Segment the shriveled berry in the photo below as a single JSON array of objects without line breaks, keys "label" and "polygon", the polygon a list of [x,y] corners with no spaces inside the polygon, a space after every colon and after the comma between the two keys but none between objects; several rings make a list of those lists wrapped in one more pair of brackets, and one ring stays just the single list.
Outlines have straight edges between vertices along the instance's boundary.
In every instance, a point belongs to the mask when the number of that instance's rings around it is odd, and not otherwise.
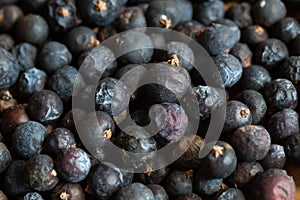
[{"label": "shriveled berry", "polygon": [[231,138],[231,144],[235,150],[237,155],[239,159],[249,162],[253,161],[262,160],[267,154],[270,148],[271,142],[270,134],[268,132],[265,128],[261,126],[249,125],[247,126],[243,126],[237,129],[233,134]]},{"label": "shriveled berry", "polygon": [[284,62],[284,63],[281,67],[281,72],[284,77],[291,81],[295,84],[299,84],[300,82],[300,56],[294,56],[287,58]]},{"label": "shriveled berry", "polygon": [[13,38],[9,35],[5,34],[0,34],[0,47],[8,51],[10,51],[14,46],[14,42]]},{"label": "shriveled berry", "polygon": [[276,168],[280,168],[279,169],[284,167],[286,160],[286,158],[284,148],[283,146],[275,144],[271,144],[270,150],[269,151],[265,158],[261,161],[262,166],[266,169]]},{"label": "shriveled berry", "polygon": [[47,135],[47,131],[45,127],[41,124],[37,122],[32,121],[28,121],[16,127],[15,131],[12,136],[12,145],[15,149],[18,155],[19,155],[25,158],[30,158],[35,155],[39,154],[41,151],[42,144],[46,135]]},{"label": "shriveled berry", "polygon": [[71,149],[67,149],[62,153],[61,153],[55,163],[58,174],[61,178],[69,182],[75,182],[73,183],[79,182],[85,179],[89,172],[91,167],[91,162],[89,157],[87,153],[81,149],[79,148],[69,148]]},{"label": "shriveled berry", "polygon": [[2,48],[0,48],[0,89],[4,89],[9,87],[13,85],[16,82],[19,75],[19,66],[15,59],[14,59],[13,55],[6,50]]},{"label": "shriveled berry", "polygon": [[24,200],[45,200],[43,198],[39,193],[35,192],[30,192],[32,193],[28,193],[24,196]]},{"label": "shriveled berry", "polygon": [[251,185],[251,192],[249,192],[250,196],[253,199],[270,200],[284,199],[289,200],[293,200],[295,197],[296,188],[295,183],[292,177],[287,175],[286,171],[285,170],[277,169],[269,169],[259,174],[258,174]]},{"label": "shriveled berry", "polygon": [[284,109],[280,111],[271,116],[269,120],[268,129],[273,140],[276,141],[281,141],[286,138],[294,134],[300,133],[299,132],[299,117],[296,111],[295,111],[291,109]]},{"label": "shriveled berry", "polygon": [[21,71],[24,71],[29,69],[35,67],[35,63],[38,51],[38,49],[30,43],[25,42],[19,44],[12,49],[12,54],[17,61],[18,61],[20,68]]},{"label": "shriveled berry", "polygon": [[265,85],[263,92],[264,99],[266,100],[268,107],[269,105],[269,109],[271,108],[275,110],[281,110],[285,108],[288,108],[293,109],[297,107],[298,101],[297,92],[292,82],[286,79],[276,79],[271,82]]},{"label": "shriveled berry", "polygon": [[277,39],[269,39],[264,42],[260,43],[257,47],[253,55],[253,58],[256,63],[262,65],[268,69],[272,69],[279,66],[289,55],[288,49],[284,43]]},{"label": "shriveled berry", "polygon": [[282,19],[274,25],[274,34],[276,38],[278,38],[286,43],[288,43],[292,41],[294,39],[300,34],[300,25],[298,21],[294,18],[288,17]]},{"label": "shriveled berry", "polygon": [[53,189],[58,182],[59,180],[57,176],[57,174],[53,167],[53,160],[49,156],[40,154],[29,159],[26,166],[25,173],[26,184],[27,184],[33,189],[39,191],[47,191]]}]

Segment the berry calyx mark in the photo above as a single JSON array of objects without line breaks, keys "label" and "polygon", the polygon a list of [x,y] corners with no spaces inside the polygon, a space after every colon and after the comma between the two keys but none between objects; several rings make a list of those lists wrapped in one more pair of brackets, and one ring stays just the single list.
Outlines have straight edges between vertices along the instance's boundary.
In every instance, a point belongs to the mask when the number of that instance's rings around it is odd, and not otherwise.
[{"label": "berry calyx mark", "polygon": [[184,174],[187,178],[191,178],[193,175],[193,170],[189,170],[189,171],[184,172]]},{"label": "berry calyx mark", "polygon": [[88,45],[88,48],[92,48],[98,46],[100,43],[101,42],[94,37],[92,37],[91,36],[90,41]]},{"label": "berry calyx mark", "polygon": [[178,57],[174,54],[170,57],[172,58],[168,60],[167,63],[173,66],[179,66],[179,61]]},{"label": "berry calyx mark", "polygon": [[215,145],[217,146],[213,146],[212,150],[213,156],[217,158],[218,157],[222,155],[223,155],[224,147],[219,146]]},{"label": "berry calyx mark", "polygon": [[102,0],[98,0],[94,5],[96,6],[94,7],[96,11],[103,12],[103,11],[107,11],[107,3]]},{"label": "berry calyx mark", "polygon": [[112,132],[109,128],[108,130],[105,130],[104,133],[104,138],[106,139],[110,139],[112,136]]},{"label": "berry calyx mark", "polygon": [[244,109],[240,111],[240,114],[242,118],[246,118],[250,113],[250,110],[248,109]]},{"label": "berry calyx mark", "polygon": [[167,28],[167,29],[171,27],[172,23],[171,19],[169,19],[166,15],[162,15],[160,19],[160,26],[163,28]]},{"label": "berry calyx mark", "polygon": [[150,176],[153,170],[152,165],[150,164],[146,166],[146,168],[145,175],[146,173],[149,177]]},{"label": "berry calyx mark", "polygon": [[66,191],[62,192],[60,195],[60,199],[63,200],[69,200],[70,196]]},{"label": "berry calyx mark", "polygon": [[58,10],[58,14],[63,17],[65,18],[71,15],[70,14],[70,13],[68,9],[62,7]]}]

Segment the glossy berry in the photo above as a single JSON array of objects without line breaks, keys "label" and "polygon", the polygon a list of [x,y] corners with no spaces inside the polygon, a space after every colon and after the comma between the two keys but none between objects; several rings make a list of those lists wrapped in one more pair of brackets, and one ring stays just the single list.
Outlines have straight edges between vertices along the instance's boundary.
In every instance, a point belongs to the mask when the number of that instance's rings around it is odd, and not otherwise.
[{"label": "glossy berry", "polygon": [[45,123],[58,119],[61,115],[63,111],[63,105],[62,101],[59,96],[55,93],[49,90],[43,90],[39,92],[35,92],[31,97],[28,102],[28,111],[31,118],[38,121]]},{"label": "glossy berry", "polygon": [[281,72],[285,78],[286,78],[291,81],[295,84],[299,84],[300,82],[300,57],[298,56],[294,56],[290,57],[285,60],[283,65],[281,65]]},{"label": "glossy berry", "polygon": [[156,63],[149,71],[149,78],[154,82],[158,84],[150,84],[147,88],[147,93],[152,99],[154,101],[158,103],[165,102],[175,102],[186,94],[190,85],[191,85],[191,81],[190,77],[188,73],[184,68],[177,66],[173,66],[166,63]]},{"label": "glossy berry", "polygon": [[258,124],[261,122],[265,115],[267,111],[267,105],[263,97],[259,92],[252,90],[245,90],[235,96],[235,99],[245,104],[250,110],[250,112],[252,116],[252,124]]},{"label": "glossy berry", "polygon": [[26,107],[23,105],[18,105],[8,108],[4,113],[3,118],[1,122],[1,127],[2,133],[5,138],[9,140],[10,139],[12,134],[15,130],[16,127],[21,124],[29,121],[29,118],[26,112]]},{"label": "glossy berry", "polygon": [[202,23],[206,25],[210,25],[213,22],[224,17],[225,14],[224,9],[224,2],[220,0],[213,0],[211,1],[203,1],[199,3],[196,5],[194,14],[194,18]]},{"label": "glossy berry", "polygon": [[63,33],[72,28],[80,24],[81,20],[78,14],[77,8],[76,8],[74,0],[52,0],[48,2],[48,9],[49,19],[48,17],[50,28],[55,32],[61,32]]},{"label": "glossy berry", "polygon": [[248,45],[242,43],[238,43],[230,50],[230,54],[238,58],[241,63],[243,68],[249,67],[252,63],[252,55],[253,55],[251,50],[249,49]]},{"label": "glossy berry", "polygon": [[7,195],[18,195],[23,194],[30,191],[30,187],[29,189],[25,184],[24,173],[25,175],[25,170],[27,162],[22,160],[16,160],[11,163],[11,164],[7,169],[3,175],[3,189]]},{"label": "glossy berry", "polygon": [[99,199],[110,199],[123,185],[125,180],[123,179],[125,178],[123,172],[121,172],[119,168],[116,167],[111,164],[109,166],[100,163],[92,168],[87,178],[86,179],[86,186],[85,191],[89,194],[94,196]]},{"label": "glossy berry", "polygon": [[72,59],[72,56],[70,52],[67,47],[63,44],[55,41],[51,41],[44,44],[40,52],[39,51],[38,61],[39,67],[44,70],[48,73],[50,74],[54,72],[58,69],[70,63]]},{"label": "glossy berry", "polygon": [[287,156],[291,158],[298,159],[300,158],[300,134],[295,134],[291,136],[287,139],[287,140],[284,147],[285,152]]},{"label": "glossy berry", "polygon": [[127,200],[138,199],[155,200],[152,192],[151,189],[144,185],[140,183],[134,183],[128,186],[124,187],[123,187],[118,191],[114,197],[114,200]]},{"label": "glossy berry", "polygon": [[147,27],[147,24],[145,16],[142,9],[141,8],[137,6],[132,6],[134,7],[127,7],[119,16],[116,20],[117,25],[116,29],[117,28],[120,32],[138,28],[140,29],[140,31],[144,32],[145,28],[144,30],[143,28]]},{"label": "glossy berry", "polygon": [[124,130],[117,135],[113,140],[114,144],[126,151],[137,154],[137,157],[134,157],[134,154],[130,155],[134,158],[128,159],[124,153],[124,162],[129,164],[129,165],[137,168],[143,166],[143,165],[148,163],[154,156],[157,149],[157,145],[156,142],[153,137],[149,137],[149,133],[147,132],[143,129],[139,127],[131,126],[127,126]]},{"label": "glossy berry", "polygon": [[246,199],[242,191],[238,189],[234,188],[230,188],[228,189],[223,192],[218,196],[217,200],[237,200],[235,199],[242,200],[246,200]]},{"label": "glossy berry", "polygon": [[205,170],[205,176],[209,178],[225,178],[227,177],[235,170],[237,162],[237,159],[235,151],[232,147],[232,146],[227,143],[222,141],[218,141],[212,148],[209,154],[204,157],[202,161],[203,167],[204,172]]},{"label": "glossy berry", "polygon": [[295,194],[296,188],[295,183],[292,177],[287,175],[286,171],[279,169],[269,169],[259,174],[258,174],[251,185],[251,193],[250,197],[254,199],[269,200],[275,200],[280,198],[285,199],[291,200],[295,198]]},{"label": "glossy berry", "polygon": [[46,41],[47,38],[49,33],[49,28],[44,18],[39,15],[31,14],[29,14],[20,19],[17,24],[16,28],[18,37],[21,41],[25,41],[34,44],[41,44]]},{"label": "glossy berry", "polygon": [[58,159],[55,162],[56,167],[59,177],[69,182],[73,182],[74,183],[79,182],[85,179],[89,172],[91,167],[91,162],[89,157],[87,153],[81,149],[79,148],[69,148],[59,155]]},{"label": "glossy berry", "polygon": [[[97,141],[97,147],[101,147],[105,145],[108,139],[109,140],[115,133],[115,125],[113,120],[110,115],[105,112],[100,111],[96,111],[96,112],[91,113],[85,117],[82,117],[82,121],[79,122],[76,128],[77,128],[79,133],[81,133],[88,134],[90,139],[93,141]],[[96,118],[94,118],[95,116],[96,114]]]},{"label": "glossy berry", "polygon": [[198,85],[200,86],[195,87],[192,89],[198,101],[200,113],[200,119],[204,120],[205,119],[210,117],[213,111],[223,105],[224,103],[222,100],[220,92],[216,88],[209,86],[204,86]]},{"label": "glossy berry", "polygon": [[89,28],[84,26],[78,26],[76,27],[75,27],[66,34],[64,42],[72,54],[73,56],[77,56],[85,50],[87,50],[96,46],[100,43],[99,42],[96,38],[96,36],[94,32]]},{"label": "glossy berry", "polygon": [[194,185],[194,188],[197,194],[202,195],[210,196],[220,191],[223,181],[223,179],[220,179],[208,178],[202,175],[201,169],[197,174]]},{"label": "glossy berry", "polygon": [[110,77],[105,79],[104,79],[99,82],[96,91],[95,98],[96,104],[96,108],[97,110],[106,112],[111,115],[117,115],[119,114],[128,107],[129,101],[129,95],[127,86],[119,80]]},{"label": "glossy berry", "polygon": [[35,68],[30,68],[20,74],[19,78],[17,82],[17,90],[21,98],[27,99],[36,92],[39,92],[43,90],[46,84],[47,79],[48,77],[46,73],[42,70]]},{"label": "glossy berry", "polygon": [[56,128],[58,129],[54,129],[50,134],[48,134],[43,143],[43,152],[44,152],[48,155],[52,156],[54,158],[59,155],[59,154],[65,150],[73,147],[77,145],[76,144],[74,136],[68,129],[62,128]]},{"label": "glossy berry", "polygon": [[273,25],[278,21],[284,17],[285,17],[287,11],[285,7],[285,6],[281,0],[260,0],[256,2],[252,8],[252,16],[256,24],[266,26],[264,27],[269,27]]},{"label": "glossy berry", "polygon": [[300,34],[300,25],[298,21],[294,18],[288,17],[282,19],[274,25],[274,34],[276,38],[278,38],[284,42],[287,43],[291,42],[296,36]]},{"label": "glossy berry", "polygon": [[6,34],[0,34],[0,47],[8,51],[10,51],[14,46],[14,41],[12,37]]},{"label": "glossy berry", "polygon": [[277,39],[269,39],[264,42],[260,43],[257,47],[253,55],[253,58],[256,63],[262,65],[267,68],[270,69],[274,68],[280,65],[289,55],[288,50],[285,44],[284,43]]},{"label": "glossy berry", "polygon": [[151,190],[154,196],[154,199],[157,200],[167,200],[169,199],[168,195],[163,186],[156,184],[150,184],[148,185],[147,185]]},{"label": "glossy berry", "polygon": [[5,32],[11,30],[12,28],[16,23],[19,19],[23,17],[23,12],[18,6],[14,5],[6,5],[2,7],[0,11],[2,16],[0,22],[0,29]]},{"label": "glossy berry", "polygon": [[268,107],[277,110],[281,110],[285,108],[289,108],[293,109],[296,108],[298,101],[297,92],[293,84],[289,80],[283,79],[277,79],[265,85],[263,92],[264,99],[266,100]]},{"label": "glossy berry", "polygon": [[11,155],[9,151],[5,145],[1,141],[0,144],[0,173],[3,173],[10,164],[12,160]]},{"label": "glossy berry", "polygon": [[239,162],[234,172],[231,177],[234,184],[236,184],[239,188],[243,188],[249,185],[255,176],[259,173],[264,171],[264,170],[260,163],[256,162]]},{"label": "glossy berry", "polygon": [[245,2],[241,3],[240,4],[231,6],[227,12],[226,13],[226,17],[232,20],[242,29],[247,27],[251,25],[253,21],[252,22],[251,10],[251,6],[249,3]]},{"label": "glossy berry", "polygon": [[9,87],[13,85],[16,82],[19,75],[19,66],[15,59],[14,58],[11,53],[10,53],[6,50],[2,48],[0,48],[0,61],[1,59],[0,66],[0,89],[4,89]]},{"label": "glossy berry", "polygon": [[169,42],[166,46],[167,50],[167,54],[164,56],[166,57],[165,59],[166,61],[172,59],[172,58],[175,54],[178,58],[179,65],[189,71],[193,68],[194,61],[195,59],[194,54],[192,50],[189,46],[182,42],[178,42],[174,41],[173,42]]},{"label": "glossy berry", "polygon": [[115,56],[115,54],[108,48],[102,45],[98,45],[100,46],[97,46],[92,49],[84,51],[80,56],[78,60],[78,66],[80,67],[80,71],[85,79],[85,81],[94,80],[101,78],[105,78],[112,75],[116,70],[117,66],[117,62]]},{"label": "glossy berry", "polygon": [[68,183],[60,182],[62,183],[58,183],[54,188],[52,192],[51,197],[52,200],[61,199],[72,199],[76,200],[77,199],[85,199],[85,195],[83,190],[80,184],[72,183]]},{"label": "glossy berry", "polygon": [[33,157],[28,160],[25,171],[25,176],[26,182],[30,187],[32,189],[39,191],[47,191],[53,189],[58,182],[59,180],[57,176],[57,174],[53,167],[53,160],[49,156],[41,154]]},{"label": "glossy berry", "polygon": [[[170,171],[170,168],[168,167],[162,167],[161,169],[155,170],[150,173],[146,173],[136,174],[135,177],[138,181],[144,184],[160,184],[164,183],[164,182],[168,176]],[[159,162],[163,159],[158,159],[158,163]]]},{"label": "glossy berry", "polygon": [[18,155],[19,155],[25,158],[31,158],[31,157],[40,153],[42,144],[46,135],[47,135],[47,131],[45,127],[41,124],[37,122],[32,121],[28,121],[16,127],[15,131],[12,136],[12,144],[16,151]]},{"label": "glossy berry", "polygon": [[151,107],[151,110],[149,115],[152,120],[154,120],[155,125],[158,129],[159,131],[157,135],[157,139],[160,143],[165,144],[166,144],[178,141],[184,135],[188,125],[188,119],[187,115],[182,107],[177,104],[173,103],[165,103],[161,104],[155,104],[155,105]]},{"label": "glossy berry", "polygon": [[237,129],[238,128],[245,125],[250,125],[252,122],[252,116],[249,108],[244,104],[238,101],[232,100],[227,103],[226,115],[225,119],[225,123],[223,128],[223,132],[227,133],[231,133]]},{"label": "glossy berry", "polygon": [[268,38],[268,32],[262,27],[258,25],[251,25],[242,31],[242,41],[251,47],[254,47],[260,43],[266,41]]},{"label": "glossy berry", "polygon": [[140,64],[147,63],[151,60],[153,53],[153,44],[151,38],[147,35],[146,34],[139,31],[131,31],[121,34],[116,40],[116,44],[115,48],[117,48],[119,55],[122,55],[121,60],[126,63]]},{"label": "glossy berry", "polygon": [[237,129],[233,134],[230,142],[233,147],[235,150],[238,158],[244,161],[250,162],[254,161],[261,160],[266,156],[270,148],[271,142],[270,134],[268,132],[265,128],[261,126],[249,125],[247,126],[243,126]]},{"label": "glossy berry", "polygon": [[199,22],[195,20],[191,20],[180,23],[176,28],[175,26],[175,30],[184,34],[190,37],[195,40],[196,40],[196,35],[200,33],[204,30],[205,26]]},{"label": "glossy berry", "polygon": [[230,87],[237,83],[240,78],[241,78],[243,70],[242,71],[242,66],[240,62],[237,58],[232,55],[223,53],[213,58],[216,65],[221,75],[223,82],[223,86],[227,88],[228,87]]},{"label": "glossy berry", "polygon": [[299,132],[299,116],[296,111],[295,111],[291,109],[284,109],[280,111],[271,116],[268,123],[268,129],[270,133],[273,140],[276,141],[281,141],[286,138],[294,134],[300,133]]},{"label": "glossy berry", "polygon": [[146,12],[146,17],[148,26],[153,27],[169,28],[173,28],[179,23],[180,19],[180,11],[177,5],[176,1],[151,1]]},{"label": "glossy berry", "polygon": [[24,71],[34,67],[38,51],[36,47],[29,43],[25,42],[19,44],[12,49],[12,54],[17,61],[18,61],[20,68],[21,71]]},{"label": "glossy berry", "polygon": [[212,55],[217,55],[225,51],[226,50],[230,49],[234,46],[236,42],[236,37],[235,39],[234,34],[230,27],[229,27],[225,25],[217,24],[213,24],[204,30],[197,38],[198,42]]},{"label": "glossy berry", "polygon": [[271,76],[268,70],[265,68],[261,66],[257,65],[252,65],[248,67],[243,69],[243,73],[239,83],[239,85],[242,89],[246,90],[250,90],[261,91],[267,83],[271,82]]},{"label": "glossy berry", "polygon": [[83,17],[86,22],[94,26],[105,26],[111,23],[117,16],[119,10],[122,5],[121,1],[119,0],[101,0],[97,1],[91,0],[85,1],[87,0],[78,0],[77,3],[78,4],[77,8],[79,9],[80,13]]},{"label": "glossy berry", "polygon": [[277,168],[281,169],[282,168],[285,166],[286,159],[285,150],[284,152],[284,147],[276,144],[271,144],[270,150],[269,151],[265,158],[261,161],[262,166],[266,169]]},{"label": "glossy berry", "polygon": [[193,174],[192,171],[185,171],[187,172],[181,171],[174,171],[172,172],[171,172],[166,180],[166,184],[165,188],[170,197],[175,197],[180,195],[184,195],[191,194],[192,192],[192,178]]},{"label": "glossy berry", "polygon": [[85,84],[83,79],[81,75],[77,70],[76,68],[67,65],[57,70],[49,79],[47,83],[48,89],[49,89],[55,92],[64,102],[68,102],[70,101],[73,94],[73,89],[78,90],[84,87]]},{"label": "glossy berry", "polygon": [[75,133],[76,132],[76,128],[75,126],[84,119],[85,115],[86,117],[86,112],[80,109],[76,109],[76,108],[67,112],[63,118],[62,119],[63,126],[68,129]]},{"label": "glossy berry", "polygon": [[30,192],[32,193],[28,193],[24,196],[24,200],[43,200],[43,198],[39,193],[35,192]]}]

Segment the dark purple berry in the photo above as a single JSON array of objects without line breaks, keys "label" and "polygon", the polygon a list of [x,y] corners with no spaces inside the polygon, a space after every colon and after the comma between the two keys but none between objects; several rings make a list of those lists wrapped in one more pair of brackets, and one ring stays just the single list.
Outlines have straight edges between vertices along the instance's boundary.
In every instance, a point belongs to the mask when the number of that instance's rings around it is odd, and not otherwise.
[{"label": "dark purple berry", "polygon": [[197,194],[202,195],[210,196],[221,190],[223,179],[218,179],[208,178],[204,176],[206,175],[202,175],[202,171],[200,170],[197,174],[194,184],[194,189]]},{"label": "dark purple berry", "polygon": [[53,161],[50,156],[44,155],[38,155],[29,159],[26,166],[25,173],[26,184],[28,184],[30,188],[39,191],[47,191],[53,189],[58,182],[59,180],[57,176],[57,174],[53,167]]},{"label": "dark purple berry", "polygon": [[195,20],[191,20],[180,23],[175,29],[175,30],[184,34],[190,37],[195,40],[197,35],[203,31],[205,27],[204,25],[199,22]]},{"label": "dark purple berry", "polygon": [[42,90],[42,91],[34,93],[31,97],[28,102],[28,111],[31,118],[35,120],[39,121],[43,123],[47,123],[55,120],[59,118],[61,115],[63,111],[63,103],[59,96],[55,93],[49,90]]},{"label": "dark purple berry", "polygon": [[117,25],[116,26],[116,27],[120,32],[125,31],[129,31],[127,30],[134,29],[138,28],[140,29],[138,30],[143,32],[147,29],[142,29],[147,27],[147,24],[145,16],[143,11],[140,7],[136,6],[132,6],[134,7],[127,7],[119,16],[116,20]]},{"label": "dark purple berry", "polygon": [[251,47],[254,47],[259,44],[259,43],[264,42],[268,39],[268,32],[262,27],[258,25],[253,25],[248,27],[242,31],[242,41]]},{"label": "dark purple berry", "polygon": [[58,183],[54,188],[51,195],[51,200],[59,200],[57,199],[66,200],[78,200],[85,199],[85,195],[83,190],[80,184],[72,183],[65,183],[61,182],[63,183]]},{"label": "dark purple berry", "polygon": [[24,196],[24,200],[44,200],[42,196],[38,193],[36,192],[31,192],[33,193],[28,193]]},{"label": "dark purple berry", "polygon": [[4,5],[0,10],[0,26],[1,32],[4,31],[6,32],[7,31],[11,30],[12,28],[16,23],[19,19],[23,17],[23,12],[18,6],[14,5]]},{"label": "dark purple berry", "polygon": [[191,194],[192,192],[192,178],[193,174],[192,170],[190,171],[175,171],[171,172],[166,180],[166,184],[165,188],[170,197],[175,197],[180,195],[184,195]]},{"label": "dark purple berry", "polygon": [[202,23],[206,25],[209,25],[219,19],[223,18],[225,14],[224,7],[224,2],[220,0],[213,0],[209,1],[201,1],[196,5],[194,14],[194,18]]},{"label": "dark purple berry", "polygon": [[251,11],[251,6],[249,3],[245,2],[241,3],[240,4],[231,6],[227,12],[226,13],[226,17],[232,20],[242,29],[247,27],[251,25],[253,21],[252,22]]},{"label": "dark purple berry", "polygon": [[276,144],[272,144],[268,153],[265,157],[261,162],[262,166],[266,169],[277,168],[282,168],[285,166],[286,158],[285,154],[284,147]]},{"label": "dark purple berry", "polygon": [[249,67],[252,63],[252,52],[249,48],[247,44],[239,43],[238,43],[230,50],[230,54],[236,57],[241,63],[243,68],[245,68]]},{"label": "dark purple berry", "polygon": [[237,155],[239,159],[249,162],[260,160],[262,160],[267,154],[270,148],[271,142],[270,134],[268,132],[265,128],[261,126],[249,125],[248,126],[244,126],[237,129],[233,134],[231,138],[231,144],[235,150]]},{"label": "dark purple berry", "polygon": [[140,183],[134,183],[130,185],[125,187],[123,187],[121,188],[114,197],[114,200],[127,200],[140,199],[151,200],[155,200],[152,192],[151,189],[144,185]]},{"label": "dark purple berry", "polygon": [[294,39],[300,34],[300,25],[298,21],[294,18],[288,17],[282,19],[274,25],[274,36],[279,39],[286,43],[288,43],[292,41]]},{"label": "dark purple berry", "polygon": [[284,148],[285,152],[288,157],[296,159],[300,159],[300,134],[293,134],[295,135],[290,136],[287,140],[285,144],[285,146]]},{"label": "dark purple berry", "polygon": [[192,193],[191,194],[179,196],[175,199],[177,200],[202,200],[202,198],[196,194]]},{"label": "dark purple berry", "polygon": [[18,61],[20,68],[21,71],[24,71],[29,69],[35,67],[35,63],[38,51],[38,49],[30,43],[25,42],[19,44],[12,49],[12,54],[17,61]]},{"label": "dark purple berry", "polygon": [[0,34],[0,48],[2,48],[8,51],[10,51],[14,46],[14,42],[13,38],[9,35],[5,34]]},{"label": "dark purple berry", "polygon": [[163,186],[156,184],[150,184],[148,185],[147,185],[151,190],[154,196],[154,199],[157,200],[169,200],[168,194],[166,192]]},{"label": "dark purple berry", "polygon": [[242,191],[238,189],[234,188],[230,188],[228,189],[223,192],[218,196],[217,200],[246,200],[246,199]]},{"label": "dark purple berry", "polygon": [[71,149],[67,149],[62,153],[61,153],[55,163],[58,174],[58,176],[65,180],[69,182],[73,182],[74,183],[79,182],[85,179],[89,172],[91,167],[91,162],[89,157],[87,153],[81,149],[77,148],[69,148]]},{"label": "dark purple berry", "polygon": [[281,67],[281,72],[284,77],[291,81],[295,84],[299,84],[300,82],[300,56],[294,56],[287,58],[284,62],[284,63]]},{"label": "dark purple berry", "polygon": [[1,141],[0,144],[0,173],[3,173],[10,164],[12,160],[11,155],[9,151],[5,145]]}]

